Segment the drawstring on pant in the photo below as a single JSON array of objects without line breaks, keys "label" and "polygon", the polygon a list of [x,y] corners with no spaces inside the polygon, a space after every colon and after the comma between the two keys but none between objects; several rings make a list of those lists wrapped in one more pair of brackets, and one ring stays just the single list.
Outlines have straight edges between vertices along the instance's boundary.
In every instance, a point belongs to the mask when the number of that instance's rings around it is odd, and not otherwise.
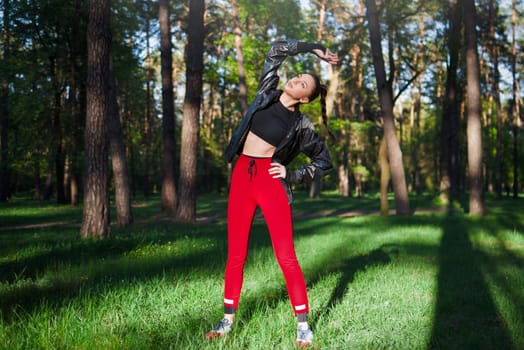
[{"label": "drawstring on pant", "polygon": [[253,167],[254,169],[254,173],[255,177],[257,174],[257,170],[256,161],[254,160],[250,160],[249,165],[247,171],[250,177],[249,178],[250,182],[252,180],[253,174]]}]

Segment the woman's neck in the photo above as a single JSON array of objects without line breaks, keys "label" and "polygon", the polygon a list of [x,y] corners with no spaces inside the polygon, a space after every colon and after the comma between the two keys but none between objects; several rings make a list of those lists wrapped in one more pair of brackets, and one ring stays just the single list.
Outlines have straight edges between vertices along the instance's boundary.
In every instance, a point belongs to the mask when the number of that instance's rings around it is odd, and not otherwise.
[{"label": "woman's neck", "polygon": [[283,92],[280,97],[279,100],[282,104],[283,106],[292,111],[295,111],[296,107],[296,105],[300,102],[289,95],[284,92]]}]

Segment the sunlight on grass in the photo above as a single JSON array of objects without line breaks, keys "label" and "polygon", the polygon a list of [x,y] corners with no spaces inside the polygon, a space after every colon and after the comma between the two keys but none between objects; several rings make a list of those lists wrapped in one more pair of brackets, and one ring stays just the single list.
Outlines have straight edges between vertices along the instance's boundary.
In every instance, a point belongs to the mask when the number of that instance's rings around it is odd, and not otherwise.
[{"label": "sunlight on grass", "polygon": [[[420,344],[424,344],[431,335],[436,269],[435,263],[440,234],[438,229],[431,225],[399,228],[376,231],[377,226],[369,219],[345,219],[337,224],[327,226],[327,233],[320,237],[316,236],[308,238],[307,246],[304,250],[302,239],[297,244],[299,251],[314,252],[305,254],[304,265],[309,274],[318,275],[318,281],[311,290],[311,294],[313,315],[318,315],[317,336],[327,348],[401,348],[405,349],[420,348]],[[406,298],[405,290],[411,291],[410,298]],[[310,266],[309,261],[316,261],[316,266]]]},{"label": "sunlight on grass", "polygon": [[[494,301],[500,314],[500,320],[508,329],[513,343],[518,348],[524,348],[524,318],[522,314],[524,307],[524,276],[522,269],[522,262],[524,255],[524,236],[514,231],[503,231],[495,232],[483,229],[477,232],[473,237],[476,246],[481,257],[481,269],[486,280],[490,294]],[[521,286],[519,289],[513,286]]]},{"label": "sunlight on grass", "polygon": [[[105,241],[80,241],[75,228],[61,229],[48,228],[1,232],[0,239],[5,243],[0,258],[0,348],[17,349],[49,348],[102,349],[294,349],[295,322],[282,275],[275,258],[264,222],[258,218],[253,227],[240,305],[233,334],[214,342],[207,342],[202,336],[216,324],[222,313],[223,272],[227,251],[225,221],[180,225],[155,217],[155,221],[144,221],[124,230],[115,230],[113,238]],[[346,217],[330,216],[297,218],[295,225],[295,246],[306,278],[311,307],[310,322],[315,331],[315,349],[490,349],[496,344],[509,349],[524,348],[524,278],[522,272],[524,253],[523,215],[500,207],[494,215],[477,220],[458,215],[449,219],[443,213],[404,217],[369,215]],[[300,215],[322,210],[322,201],[299,202]],[[209,203],[201,208],[206,213],[223,213],[223,201],[215,207]],[[350,210],[360,203],[343,204],[342,198],[331,196],[327,207],[339,202]],[[144,203],[142,218],[154,210]]]}]

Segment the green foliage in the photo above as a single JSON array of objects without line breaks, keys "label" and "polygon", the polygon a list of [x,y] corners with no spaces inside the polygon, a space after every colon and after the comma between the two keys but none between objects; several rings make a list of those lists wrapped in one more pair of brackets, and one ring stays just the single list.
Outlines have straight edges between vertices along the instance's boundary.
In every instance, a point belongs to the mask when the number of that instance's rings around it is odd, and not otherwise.
[{"label": "green foliage", "polygon": [[296,38],[301,37],[306,31],[301,27],[302,13],[300,6],[296,0],[272,0],[268,1],[256,0],[239,0],[240,16],[240,20],[250,32],[256,36],[268,39],[278,37],[289,37]]},{"label": "green foliage", "polygon": [[[62,160],[66,177],[81,180],[85,110],[87,1],[41,0],[9,3],[9,15],[1,14],[0,26],[9,29],[9,43],[0,42],[0,79],[9,85],[8,107],[8,153],[11,191],[15,194],[27,193],[49,176],[53,180],[49,189],[57,187],[56,169]],[[283,38],[316,41],[321,29],[321,42],[339,54],[339,85],[335,95],[336,111],[329,118],[330,129],[338,136],[335,141],[330,140],[320,121],[320,107],[318,102],[301,107],[327,141],[336,166],[349,159],[348,169],[360,163],[369,171],[368,189],[377,189],[379,170],[377,156],[381,138],[381,120],[364,8],[361,3],[336,0],[327,1],[322,25],[319,1],[278,0],[239,0],[238,4],[249,102],[254,97],[265,54],[271,42]],[[439,184],[440,134],[449,50],[446,37],[449,26],[448,3],[441,1],[408,1],[385,2],[379,7],[383,39],[388,42],[385,60],[394,95],[398,96],[395,107],[398,135],[403,151],[407,182],[413,187],[415,167],[420,167],[422,190],[436,190]],[[157,7],[155,2],[112,1],[112,54],[117,82],[118,98],[134,193],[140,192],[148,176],[154,188],[160,188],[161,170],[161,94]],[[205,68],[198,181],[203,191],[227,188],[228,168],[222,156],[232,130],[238,125],[241,115],[238,86],[238,69],[230,2],[219,0],[206,1]],[[502,169],[504,185],[509,185],[524,172],[522,131],[515,133],[511,116],[511,82],[507,74],[503,74],[500,86],[502,99]],[[184,62],[187,22],[187,1],[171,1],[171,15],[175,93],[176,139],[179,144],[185,80]],[[489,47],[489,4],[481,1],[478,6],[482,67],[483,115],[494,121],[488,112],[493,70]],[[494,20],[501,72],[511,72],[509,7],[495,3],[496,11]],[[328,86],[331,78],[328,68],[313,55],[298,55],[288,58],[280,70],[282,80],[304,72],[316,72]],[[493,179],[495,151],[495,122],[483,124],[485,154],[486,179]],[[460,114],[461,124],[458,131],[461,189],[467,184],[466,165],[466,117]],[[419,126],[411,126],[410,110],[418,93],[422,103],[422,118]],[[457,98],[459,103],[465,100],[464,91],[465,66],[459,64]],[[520,33],[523,21],[517,17],[517,53],[522,45]],[[151,134],[145,135],[146,115],[149,111]],[[335,188],[337,174],[331,173],[328,188]],[[423,78],[420,87],[414,88],[414,79],[419,73]],[[516,160],[512,152],[514,137],[518,146]],[[63,160],[57,159],[59,148],[63,151]],[[517,78],[523,69],[517,61]],[[464,62],[464,52],[460,51],[460,61]],[[521,12],[522,5],[519,1],[516,8]],[[303,156],[296,161],[308,161]],[[213,187],[204,185],[214,181]]]},{"label": "green foliage", "polygon": [[360,180],[365,182],[368,179],[370,172],[365,166],[361,165],[357,165],[352,168],[353,176],[354,174],[355,178],[359,178]]}]

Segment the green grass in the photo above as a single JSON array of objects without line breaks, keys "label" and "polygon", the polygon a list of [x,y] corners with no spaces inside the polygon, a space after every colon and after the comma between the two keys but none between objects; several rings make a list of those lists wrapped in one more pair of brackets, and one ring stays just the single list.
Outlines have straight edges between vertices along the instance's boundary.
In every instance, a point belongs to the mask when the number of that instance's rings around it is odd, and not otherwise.
[{"label": "green grass", "polygon": [[[209,342],[203,335],[214,326],[222,314],[223,271],[227,252],[225,213],[225,197],[205,196],[199,198],[199,223],[179,224],[160,213],[158,199],[135,203],[135,223],[127,229],[113,228],[113,238],[102,241],[79,240],[80,208],[35,203],[21,198],[0,206],[0,349],[294,349],[295,323],[281,273],[275,260],[265,225],[259,214],[256,218],[250,242],[250,252],[245,269],[244,286],[234,330],[227,338]],[[461,214],[450,215],[434,210],[431,198],[423,197],[412,200],[415,215],[407,217],[376,216],[378,198],[350,199],[327,193],[319,200],[307,199],[299,192],[294,204],[296,250],[307,281],[311,308],[310,321],[315,331],[315,349],[524,349],[524,200],[488,200],[489,214],[482,218],[471,218]]]}]

